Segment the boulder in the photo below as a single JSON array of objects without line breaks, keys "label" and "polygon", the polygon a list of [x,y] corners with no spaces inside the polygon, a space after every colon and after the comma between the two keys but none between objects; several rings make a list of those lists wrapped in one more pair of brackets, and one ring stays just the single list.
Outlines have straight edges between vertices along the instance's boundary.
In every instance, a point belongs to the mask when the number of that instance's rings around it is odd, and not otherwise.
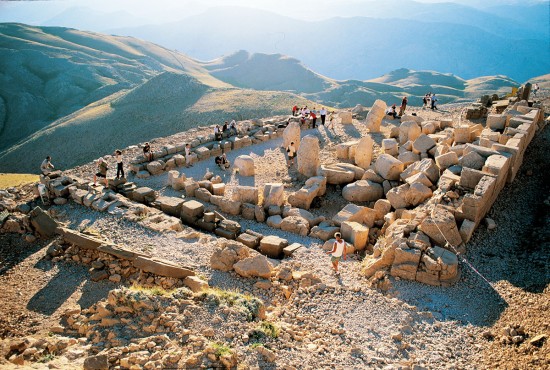
[{"label": "boulder", "polygon": [[193,292],[196,293],[208,288],[209,287],[208,283],[196,276],[188,276],[183,280],[183,284],[187,287]]},{"label": "boulder", "polygon": [[419,182],[414,182],[409,186],[409,190],[406,194],[405,198],[409,206],[416,206],[422,203],[427,199],[431,198],[433,194],[431,189],[424,184]]},{"label": "boulder", "polygon": [[31,223],[34,228],[41,236],[45,238],[51,238],[56,234],[58,223],[39,207],[35,207],[30,213],[30,217]]},{"label": "boulder", "polygon": [[376,201],[384,196],[383,188],[380,184],[367,180],[360,180],[353,183],[347,185],[343,188],[342,193],[343,198],[351,202],[365,202]]},{"label": "boulder", "polygon": [[279,207],[284,204],[284,185],[281,183],[268,183],[264,185],[263,198],[263,204],[266,209],[270,206],[274,205]]},{"label": "boulder", "polygon": [[196,275],[193,271],[170,261],[169,261],[155,257],[148,258],[150,257],[137,256],[133,261],[133,265],[137,268],[150,273],[162,276],[175,278],[178,279],[186,277]]},{"label": "boulder", "polygon": [[231,271],[234,264],[244,259],[252,256],[258,253],[240,243],[234,242],[230,242],[226,244],[220,242],[218,246],[215,250],[210,259],[211,268],[218,270],[225,271]]},{"label": "boulder", "polygon": [[343,124],[352,124],[352,112],[346,111],[341,111],[343,112],[339,112],[338,115],[340,119],[340,123]]},{"label": "boulder", "polygon": [[333,238],[335,233],[340,231],[340,227],[332,225],[331,223],[327,222],[321,222],[318,226],[314,226],[311,230],[310,234],[309,235],[310,237],[314,237],[325,241],[330,239]]},{"label": "boulder", "polygon": [[360,250],[364,250],[368,243],[369,232],[369,228],[357,222],[344,221],[341,226],[341,230],[342,238],[347,241],[354,245],[355,249]]},{"label": "boulder", "polygon": [[466,167],[471,169],[480,170],[482,169],[485,163],[486,159],[475,151],[473,151],[466,154],[459,159],[458,164],[463,167]]},{"label": "boulder", "polygon": [[419,227],[421,231],[428,235],[433,242],[441,246],[445,246],[448,241],[453,247],[457,247],[463,242],[455,220],[453,213],[441,206],[436,206],[429,216],[424,219]]},{"label": "boulder", "polygon": [[241,260],[233,265],[233,267],[236,273],[243,277],[259,277],[269,279],[273,270],[273,266],[264,255],[258,255],[246,258]]},{"label": "boulder", "polygon": [[440,170],[444,170],[454,165],[458,164],[458,157],[456,153],[451,151],[441,155],[435,157],[435,161]]},{"label": "boulder", "polygon": [[291,232],[303,236],[307,236],[309,232],[309,222],[305,218],[298,216],[290,216],[284,218],[280,224],[280,228],[284,231]]},{"label": "boulder", "polygon": [[403,118],[401,118],[401,124],[399,127],[399,144],[404,144],[408,141],[415,141],[422,132],[422,130],[416,122],[412,121],[403,121]]},{"label": "boulder", "polygon": [[413,152],[418,153],[416,154],[426,153],[437,144],[436,143],[430,136],[423,134],[421,134],[414,140],[413,145]]},{"label": "boulder", "polygon": [[288,240],[280,238],[276,236],[271,235],[263,238],[260,242],[260,247],[259,249],[261,253],[271,258],[278,258],[282,257],[283,253],[283,249],[288,245]]},{"label": "boulder", "polygon": [[251,186],[239,186],[241,185],[233,187],[232,199],[244,203],[258,204],[258,188]]},{"label": "boulder", "polygon": [[366,125],[370,132],[380,132],[380,127],[386,111],[387,107],[386,103],[384,101],[377,99],[374,103],[366,118]]},{"label": "boulder", "polygon": [[222,212],[232,215],[239,215],[241,211],[242,203],[238,201],[228,200],[230,199],[224,199],[221,203],[220,208]]},{"label": "boulder", "polygon": [[409,190],[409,184],[403,184],[403,185],[393,188],[387,192],[386,196],[387,200],[391,203],[392,207],[395,209],[405,208],[409,206],[409,202],[407,200],[407,194]]},{"label": "boulder", "polygon": [[381,154],[377,159],[375,163],[375,169],[378,174],[382,177],[387,180],[398,180],[400,176],[404,169],[404,166],[402,162],[390,155],[386,154]]},{"label": "boulder", "polygon": [[274,228],[280,229],[283,221],[282,217],[279,215],[272,215],[274,216],[269,216],[266,221],[267,225]]},{"label": "boulder", "polygon": [[283,132],[283,142],[282,146],[286,149],[290,144],[292,142],[294,142],[294,145],[297,151],[300,146],[300,135],[301,131],[299,122],[294,121],[289,123]]},{"label": "boulder", "polygon": [[382,142],[382,149],[384,153],[394,156],[398,155],[398,145],[397,141],[393,138],[388,138],[390,139],[383,139]]},{"label": "boulder", "polygon": [[405,151],[407,150],[403,151],[398,155],[397,159],[403,163],[405,167],[417,161],[420,161],[420,157],[418,154],[414,153],[411,151]]},{"label": "boulder", "polygon": [[182,190],[186,187],[185,186],[186,177],[184,173],[180,174],[178,170],[171,170],[173,171],[169,171],[168,180],[168,186],[172,187],[175,190],[180,191],[178,190]]},{"label": "boulder", "polygon": [[239,155],[235,160],[234,165],[238,170],[240,175],[243,176],[254,176],[255,174],[254,164],[254,160],[251,156],[245,155]]},{"label": "boulder", "polygon": [[298,172],[305,176],[310,177],[316,176],[319,165],[319,150],[320,152],[319,139],[315,136],[311,135],[307,135],[303,137],[299,148],[297,154],[297,160]]},{"label": "boulder", "polygon": [[104,354],[93,356],[88,357],[84,360],[83,369],[86,370],[108,370],[109,368],[108,356]]},{"label": "boulder", "polygon": [[367,135],[361,139],[357,145],[355,153],[355,162],[360,168],[366,169],[370,166],[372,158],[373,148],[373,141],[371,137]]},{"label": "boulder", "polygon": [[404,181],[409,177],[421,172],[425,174],[433,184],[436,184],[439,177],[439,169],[432,158],[424,158],[420,162],[416,162],[410,165],[401,173],[400,178]]},{"label": "boulder", "polygon": [[152,161],[147,164],[147,168],[148,172],[152,175],[157,175],[163,172],[165,167],[165,166],[164,162],[160,161]]},{"label": "boulder", "polygon": [[324,166],[324,165],[320,166],[318,173],[319,176],[325,177],[328,184],[335,184],[340,185],[349,183],[354,181],[356,176],[354,171],[350,169],[341,167],[337,165],[333,164],[333,165]]}]

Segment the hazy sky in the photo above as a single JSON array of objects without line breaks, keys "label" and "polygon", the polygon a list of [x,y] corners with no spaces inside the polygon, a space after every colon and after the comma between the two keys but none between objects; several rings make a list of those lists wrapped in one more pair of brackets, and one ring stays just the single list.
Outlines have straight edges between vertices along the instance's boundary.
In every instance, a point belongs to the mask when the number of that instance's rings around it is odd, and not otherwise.
[{"label": "hazy sky", "polygon": [[[203,12],[210,7],[227,5],[257,8],[272,11],[280,14],[297,18],[328,18],[336,16],[349,16],[346,5],[357,6],[364,2],[384,3],[390,0],[254,0],[138,0],[55,0],[51,1],[0,1],[0,21],[7,22],[22,22],[34,24],[39,24],[53,17],[65,9],[77,6],[87,7],[104,12],[126,11],[139,18],[144,18],[150,23],[158,23],[178,20],[182,18]],[[501,4],[535,2],[540,0],[439,0],[415,0],[423,3],[448,2],[453,2],[481,8]]]}]

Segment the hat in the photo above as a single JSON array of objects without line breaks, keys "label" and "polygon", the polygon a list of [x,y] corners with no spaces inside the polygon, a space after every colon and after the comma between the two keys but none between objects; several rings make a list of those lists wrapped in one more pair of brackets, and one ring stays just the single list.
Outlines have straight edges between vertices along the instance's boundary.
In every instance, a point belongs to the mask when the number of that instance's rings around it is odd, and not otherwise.
[{"label": "hat", "polygon": [[335,239],[337,237],[341,238],[341,233],[340,232],[336,232],[334,235]]}]

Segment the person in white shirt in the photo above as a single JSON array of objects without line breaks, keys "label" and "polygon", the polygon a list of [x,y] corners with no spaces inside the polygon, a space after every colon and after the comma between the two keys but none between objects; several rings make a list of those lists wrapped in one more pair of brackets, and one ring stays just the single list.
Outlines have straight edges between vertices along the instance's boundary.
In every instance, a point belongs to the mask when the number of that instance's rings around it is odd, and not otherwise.
[{"label": "person in white shirt", "polygon": [[346,242],[341,238],[341,234],[338,232],[334,234],[336,241],[334,242],[332,250],[325,253],[333,255],[331,256],[332,267],[337,275],[339,274],[338,268],[338,264],[341,259],[345,261],[346,257]]},{"label": "person in white shirt", "polygon": [[234,135],[236,136],[238,134],[236,125],[236,121],[234,120],[232,120],[230,124],[229,131],[230,129],[230,135]]},{"label": "person in white shirt", "polygon": [[291,142],[289,146],[286,149],[288,157],[287,164],[288,167],[290,168],[294,163],[294,158],[296,154],[296,147],[294,146],[294,142]]},{"label": "person in white shirt", "polygon": [[219,125],[216,125],[214,129],[215,139],[216,141],[220,141],[222,140],[222,136],[221,127],[220,129]]},{"label": "person in white shirt", "polygon": [[322,107],[319,113],[320,113],[321,121],[321,123],[324,127],[325,123],[325,122],[327,111],[324,107]]}]

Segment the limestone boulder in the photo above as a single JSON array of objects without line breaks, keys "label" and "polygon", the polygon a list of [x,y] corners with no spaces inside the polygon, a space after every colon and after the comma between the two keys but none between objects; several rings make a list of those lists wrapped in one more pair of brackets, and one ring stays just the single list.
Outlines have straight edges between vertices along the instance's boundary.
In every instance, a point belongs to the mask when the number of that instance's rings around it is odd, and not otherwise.
[{"label": "limestone boulder", "polygon": [[243,277],[257,277],[269,279],[273,270],[273,266],[264,255],[258,255],[246,258],[241,260],[233,265],[233,267],[236,273]]},{"label": "limestone boulder", "polygon": [[403,185],[393,188],[387,192],[386,196],[387,200],[391,203],[392,207],[395,209],[405,208],[409,206],[409,202],[407,200],[407,194],[410,188],[409,184],[403,184]]},{"label": "limestone boulder", "polygon": [[274,216],[269,216],[266,221],[267,225],[274,228],[280,229],[283,221],[283,218],[279,215],[272,215]]},{"label": "limestone boulder", "polygon": [[448,241],[452,246],[457,247],[463,242],[453,213],[441,206],[436,206],[429,216],[424,219],[420,226],[421,231],[428,235],[433,242],[440,246],[445,246]]},{"label": "limestone boulder", "polygon": [[380,127],[386,111],[387,107],[386,103],[384,101],[377,99],[374,103],[366,118],[366,125],[370,132],[380,132]]},{"label": "limestone boulder", "polygon": [[454,165],[458,164],[459,160],[457,154],[451,151],[444,154],[435,157],[435,161],[440,170],[444,170]]},{"label": "limestone boulder", "polygon": [[328,184],[332,184],[339,185],[346,184],[355,181],[355,173],[353,170],[345,168],[335,165],[330,165],[326,166],[322,165],[319,169],[318,175],[325,177]]},{"label": "limestone boulder", "polygon": [[150,174],[153,175],[157,175],[163,172],[165,167],[165,165],[163,161],[157,160],[158,161],[153,161],[148,163],[147,165],[147,169]]},{"label": "limestone boulder", "polygon": [[372,157],[373,151],[373,146],[374,142],[371,137],[367,135],[361,139],[357,145],[355,153],[355,161],[356,165],[366,170],[371,164]]},{"label": "limestone boulder", "polygon": [[367,180],[360,180],[353,183],[347,185],[343,188],[342,193],[343,198],[351,202],[365,202],[376,201],[384,196],[383,188],[380,184]]},{"label": "limestone boulder", "polygon": [[300,135],[301,131],[299,122],[290,122],[284,130],[283,133],[283,144],[282,144],[285,149],[289,146],[291,142],[294,142],[294,146],[296,147],[296,150],[298,150],[300,146]]},{"label": "limestone boulder", "polygon": [[436,184],[439,177],[439,169],[433,159],[429,158],[425,158],[418,162],[413,163],[406,168],[400,176],[403,181],[404,181],[409,177],[421,172],[424,173],[433,184]]},{"label": "limestone boulder", "polygon": [[309,232],[309,222],[302,217],[298,216],[290,216],[284,218],[281,223],[280,228],[284,231],[291,232],[303,236],[307,236]]},{"label": "limestone boulder", "polygon": [[416,154],[427,153],[432,147],[436,146],[436,142],[429,136],[425,134],[421,134],[414,140],[413,145],[413,152],[418,153]]},{"label": "limestone boulder", "polygon": [[460,166],[469,168],[477,170],[481,170],[483,167],[485,163],[486,159],[475,151],[471,151],[463,156],[459,159],[458,163]]},{"label": "limestone boulder", "polygon": [[279,207],[284,204],[284,185],[281,183],[268,183],[264,185],[263,196],[263,205],[266,209],[273,205]]},{"label": "limestone boulder", "polygon": [[339,112],[338,115],[340,119],[340,123],[343,124],[352,124],[352,112],[346,111],[341,111],[343,112]]},{"label": "limestone boulder", "polygon": [[263,254],[271,258],[278,258],[282,257],[283,253],[283,249],[288,245],[288,240],[280,238],[276,236],[271,235],[263,238],[260,242],[260,246],[259,251]]},{"label": "limestone boulder", "polygon": [[422,132],[422,130],[416,122],[412,121],[403,121],[403,118],[401,118],[401,124],[399,127],[399,144],[404,144],[408,141],[415,141]]},{"label": "limestone boulder", "polygon": [[238,170],[240,175],[243,176],[254,176],[255,174],[254,164],[254,160],[251,156],[245,155],[240,155],[235,159],[234,166]]},{"label": "limestone boulder", "polygon": [[347,241],[354,245],[357,250],[364,250],[368,243],[369,232],[369,228],[357,222],[352,222],[346,221],[341,224],[341,233],[343,238]]},{"label": "limestone boulder", "polygon": [[307,135],[302,138],[300,146],[297,153],[297,160],[298,172],[305,176],[310,177],[316,176],[319,165],[319,154],[320,150],[319,139],[315,136],[311,135]]},{"label": "limestone boulder", "polygon": [[258,254],[251,249],[240,243],[234,242],[225,243],[223,242],[219,242],[217,247],[212,255],[210,259],[210,264],[213,269],[224,271],[231,271],[234,264],[244,259]]},{"label": "limestone boulder", "polygon": [[251,186],[242,186],[240,185],[233,188],[232,199],[244,203],[258,204],[258,188]]},{"label": "limestone boulder", "polygon": [[422,203],[433,195],[432,190],[424,184],[419,182],[413,182],[409,187],[409,189],[405,196],[407,203],[411,206],[416,206]]},{"label": "limestone boulder", "polygon": [[176,170],[171,170],[173,171],[169,171],[168,178],[168,185],[177,191],[182,190],[185,188],[185,183],[187,179],[184,173],[180,173]]},{"label": "limestone boulder", "polygon": [[381,154],[377,159],[375,163],[375,169],[378,174],[382,177],[387,180],[398,180],[400,176],[404,169],[404,164],[400,161],[392,156],[387,154]]},{"label": "limestone boulder", "polygon": [[321,222],[318,226],[314,226],[311,230],[310,234],[308,235],[311,237],[317,238],[325,241],[330,239],[333,238],[335,233],[340,231],[340,227],[336,226],[329,222]]}]

